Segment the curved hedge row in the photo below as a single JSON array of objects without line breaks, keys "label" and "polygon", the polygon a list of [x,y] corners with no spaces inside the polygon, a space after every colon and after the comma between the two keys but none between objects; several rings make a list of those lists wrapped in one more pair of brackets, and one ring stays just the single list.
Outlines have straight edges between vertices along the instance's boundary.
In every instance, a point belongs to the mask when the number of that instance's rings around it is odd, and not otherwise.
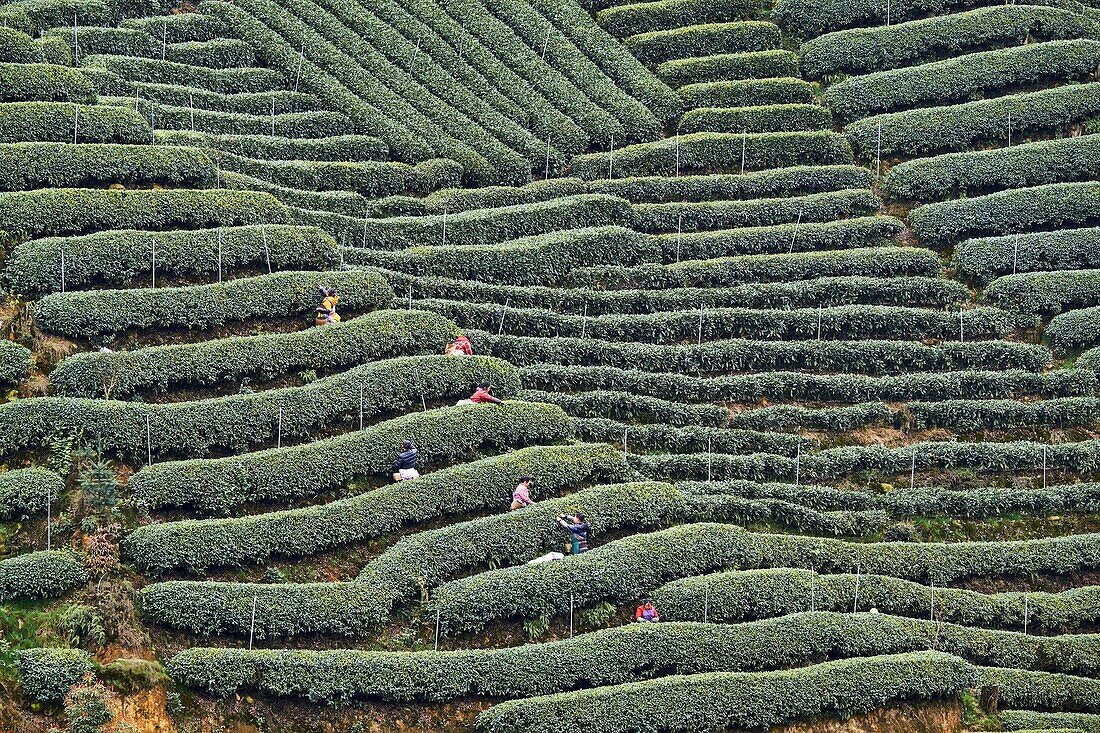
[{"label": "curved hedge row", "polygon": [[[289,649],[192,648],[180,652],[168,662],[168,671],[178,683],[222,696],[253,690],[339,704],[365,698],[399,701],[451,699],[469,695],[518,698],[592,686],[602,687],[665,673],[684,674],[711,671],[758,671],[796,666],[811,660],[856,658],[891,651],[911,651],[927,629],[909,619],[817,613],[736,626],[673,622],[649,625],[628,625],[581,634],[571,639],[499,649],[392,653],[347,649],[316,651]],[[553,674],[530,674],[531,670],[554,670]],[[762,645],[760,639],[784,641]]]},{"label": "curved hedge row", "polygon": [[1038,271],[1088,269],[1100,260],[1100,228],[1085,228],[964,240],[954,248],[953,263],[962,275],[973,278],[980,284],[985,285],[1003,275]]},{"label": "curved hedge row", "polygon": [[1002,710],[998,716],[1002,725],[1009,731],[1040,733],[1097,733],[1100,729],[1100,715],[1096,714],[1069,712],[1039,712],[1020,710]]},{"label": "curved hedge row", "polygon": [[[724,424],[726,408],[709,404],[685,404],[652,397],[632,395],[628,393],[602,390],[575,394],[568,394],[535,390],[524,390],[519,393],[522,399],[559,405],[574,417],[589,418],[614,418],[618,420],[640,420],[647,423],[658,422],[664,425],[695,425],[716,426]],[[594,437],[586,433],[588,439],[616,442],[621,440],[626,427],[616,423],[609,435]]]},{"label": "curved hedge row", "polygon": [[[783,454],[794,453],[800,445],[805,450],[816,448],[816,441],[800,436],[783,433],[709,427],[694,425],[675,427],[672,421],[659,420],[654,424],[627,424],[597,417],[574,419],[576,436],[589,440],[597,440],[611,444],[620,443],[625,432],[630,448],[657,449],[678,453],[705,452],[708,447],[719,452],[737,453],[770,452]],[[639,401],[648,398],[629,395]],[[699,405],[709,409],[715,405]],[[534,391],[529,390],[522,393],[527,394]]]},{"label": "curved hedge row", "polygon": [[20,344],[4,339],[0,339],[0,384],[8,384],[20,381],[26,376],[33,362],[33,356],[30,350]]},{"label": "curved hedge row", "polygon": [[152,347],[116,352],[82,352],[63,359],[50,374],[51,383],[59,394],[80,397],[129,397],[144,391],[164,392],[178,385],[211,385],[237,381],[250,375],[269,380],[297,369],[331,370],[389,357],[422,353],[437,353],[458,334],[453,322],[425,311],[379,310],[336,324],[287,333],[272,333]]},{"label": "curved hedge row", "polygon": [[697,377],[684,374],[654,373],[603,366],[569,366],[540,364],[521,368],[521,379],[525,387],[559,391],[611,389],[697,402],[721,400],[748,402],[762,400],[786,400],[848,402],[878,400],[1010,398],[1016,396],[1093,396],[1097,386],[1097,377],[1092,371],[1081,369],[1037,373],[1019,370],[961,371],[941,373],[909,373],[896,376],[874,377],[850,374],[815,375],[798,372],[770,372],[761,374]]},{"label": "curved hedge row", "polygon": [[443,469],[422,477],[414,483],[397,483],[326,504],[264,514],[220,519],[188,520],[147,525],[133,530],[124,541],[125,554],[146,571],[157,573],[180,567],[200,574],[210,567],[242,565],[266,561],[270,558],[305,556],[397,531],[407,525],[440,517],[507,506],[518,476],[532,475],[540,499],[588,481],[623,475],[627,470],[620,452],[610,446],[587,444],[557,447],[532,447]]},{"label": "curved hedge row", "polygon": [[[940,277],[911,276],[905,277],[840,276],[712,288],[673,287],[657,290],[611,290],[498,285],[440,277],[413,277],[389,271],[388,276],[398,291],[412,285],[415,294],[430,297],[504,303],[519,307],[540,308],[575,314],[584,312],[587,306],[589,316],[614,313],[638,314],[692,308],[705,301],[715,307],[788,308],[857,304],[925,306],[957,309],[971,298],[969,292],[960,282]],[[884,229],[895,230],[899,223],[889,217],[877,217]],[[712,236],[700,235],[700,239],[725,240],[725,233]],[[665,236],[662,243],[667,247],[671,244],[674,258],[675,243]]]},{"label": "curved hedge row", "polygon": [[106,183],[139,184],[154,184],[201,188],[214,183],[216,176],[214,164],[204,152],[193,148],[103,144],[17,143],[0,145],[0,191],[16,191],[47,187],[62,188]]},{"label": "curved hedge row", "polygon": [[71,102],[85,104],[94,104],[97,98],[95,89],[91,82],[77,70],[68,67],[39,63],[22,64],[0,63],[0,102],[22,102],[33,101],[56,102]]},{"label": "curved hedge row", "polygon": [[16,556],[0,561],[0,601],[49,598],[59,596],[88,582],[89,574],[79,559],[72,552],[61,550],[48,551],[38,551]]},{"label": "curved hedge row", "polygon": [[817,79],[838,72],[853,74],[880,71],[957,55],[967,50],[993,46],[1021,46],[1032,38],[1051,40],[1100,37],[1100,27],[1095,20],[1060,8],[1031,5],[994,6],[952,14],[936,15],[922,19],[867,28],[855,28],[827,34],[804,43],[799,50],[799,57],[807,77]]},{"label": "curved hedge row", "polygon": [[[720,85],[727,91],[735,88],[748,89],[754,85],[737,85],[746,80],[763,80],[756,88],[768,89],[774,94],[785,87],[803,101],[810,101],[805,98],[805,86],[794,83],[799,75],[799,59],[796,53],[786,50],[767,50],[741,53],[728,53],[676,59],[660,63],[655,70],[656,75],[670,85],[682,87],[677,91],[685,98],[685,107],[704,106],[746,106],[741,104],[731,105],[698,105],[696,97],[698,87],[711,84]],[[762,96],[753,95],[755,104],[780,103],[768,99],[768,94]]]},{"label": "curved hedge row", "polygon": [[721,375],[747,371],[770,371],[788,369],[842,371],[872,375],[902,374],[913,371],[951,371],[979,364],[990,370],[1019,369],[1040,372],[1051,362],[1050,352],[1041,345],[1006,341],[952,342],[928,345],[919,342],[862,340],[854,341],[766,341],[734,339],[683,346],[666,346],[636,343],[609,343],[592,339],[524,337],[471,332],[470,336],[476,349],[505,359],[521,367],[548,364],[568,366],[586,366],[628,364],[639,370],[673,374]]},{"label": "curved hedge row", "polygon": [[875,494],[803,484],[765,483],[743,480],[724,482],[682,482],[676,485],[689,495],[730,495],[751,499],[776,499],[822,511],[882,511],[892,517],[940,516],[980,518],[1019,513],[1046,515],[1093,513],[1100,504],[1100,484],[1094,482],[1054,485],[1043,488],[981,488],[965,490],[922,486],[909,487],[895,487],[893,491]]},{"label": "curved hedge row", "polygon": [[519,388],[513,367],[486,356],[456,359],[441,355],[396,358],[371,363],[300,386],[234,394],[193,401],[157,404],[51,397],[17,401],[0,406],[0,432],[8,449],[47,440],[59,427],[70,426],[95,436],[101,448],[135,460],[147,454],[157,458],[204,456],[221,449],[234,453],[259,449],[283,441],[309,440],[317,434],[353,426],[357,413],[372,422],[379,415],[413,407],[421,397],[433,401],[467,397],[478,382],[486,378],[500,385],[502,392],[513,393]]},{"label": "curved hedge row", "polygon": [[[780,0],[774,11],[774,18],[794,34],[805,39],[810,39],[826,32],[859,26],[887,26],[887,12],[892,23],[900,23],[912,18],[919,18],[931,14],[943,15],[976,6],[985,4],[984,0],[896,0],[889,8],[875,0]],[[1074,0],[1036,0],[1030,4],[1065,8],[1079,15],[1083,15],[1085,6]]]},{"label": "curved hedge row", "polygon": [[184,229],[266,223],[281,223],[287,221],[289,213],[284,205],[268,193],[214,189],[144,189],[128,191],[100,189],[38,189],[32,191],[0,192],[0,218],[9,237],[29,238],[54,235],[70,235],[110,229]]},{"label": "curved hedge row", "polygon": [[688,478],[696,480],[706,476],[719,479],[752,478],[759,480],[794,479],[799,475],[810,480],[826,479],[834,480],[864,472],[900,477],[909,474],[914,464],[921,471],[963,468],[976,473],[1012,471],[1038,474],[1045,462],[1050,470],[1090,472],[1096,469],[1100,450],[1095,440],[1085,440],[1080,442],[1047,444],[1027,441],[997,442],[958,442],[952,441],[915,443],[903,448],[886,448],[881,445],[832,448],[801,457],[800,465],[795,458],[762,453],[744,456],[723,454],[703,455],[630,455],[630,464],[649,477],[668,480]]},{"label": "curved hedge row", "polygon": [[1100,589],[1095,586],[1080,587],[1059,593],[1031,592],[1007,592],[986,594],[968,590],[930,586],[884,575],[864,574],[857,576],[853,574],[821,575],[807,569],[776,568],[772,569],[725,572],[680,579],[663,585],[651,594],[664,619],[675,621],[699,621],[706,615],[712,623],[726,623],[796,614],[809,609],[812,595],[815,610],[843,613],[876,608],[879,612],[896,616],[926,618],[931,611],[940,620],[969,626],[1019,629],[1023,628],[1026,594],[1029,629],[1063,633],[1100,618]]},{"label": "curved hedge row", "polygon": [[773,105],[726,108],[696,108],[689,111],[682,118],[680,128],[686,134],[702,131],[725,132],[749,131],[754,133],[778,130],[793,131],[811,131],[832,129],[832,116],[827,108],[809,104],[778,104]]},{"label": "curved hedge row", "polygon": [[829,222],[853,216],[866,216],[877,213],[882,203],[872,191],[864,189],[820,193],[788,198],[753,199],[742,201],[679,202],[634,205],[631,225],[634,229],[645,232],[675,232],[679,229],[728,229],[800,222]]},{"label": "curved hedge row", "polygon": [[580,268],[571,272],[570,285],[619,289],[686,287],[719,288],[746,283],[786,282],[830,277],[855,276],[886,278],[909,276],[935,277],[942,271],[942,262],[934,252],[926,248],[885,246],[854,249],[735,256],[662,265],[648,264],[632,267],[614,265]]},{"label": "curved hedge row", "polygon": [[1056,313],[1069,308],[1100,304],[1100,269],[1062,270],[1046,272],[1033,272],[1002,276],[990,283],[985,292],[985,297],[994,302],[1001,303],[1015,311],[1031,314],[1046,313]]},{"label": "curved hedge row", "polygon": [[344,114],[325,110],[279,113],[275,115],[258,115],[235,112],[207,110],[190,106],[175,106],[141,99],[136,103],[132,97],[104,96],[99,98],[101,104],[112,106],[136,106],[141,114],[150,118],[150,123],[162,128],[190,129],[214,134],[253,135],[278,135],[290,138],[318,138],[347,135],[353,133],[353,124]]},{"label": "curved hedge row", "polygon": [[651,482],[592,487],[560,499],[544,498],[523,511],[502,513],[405,536],[369,563],[354,582],[315,584],[260,584],[190,581],[171,581],[147,586],[142,593],[143,615],[157,623],[199,634],[226,633],[238,634],[250,630],[252,599],[257,598],[256,633],[266,636],[285,636],[306,633],[323,633],[362,636],[387,621],[395,604],[407,600],[454,575],[486,563],[527,561],[542,547],[562,541],[562,533],[553,520],[562,511],[584,511],[596,531],[611,531],[621,526],[658,525],[674,517],[684,506],[683,496],[671,485]]},{"label": "curved hedge row", "polygon": [[761,21],[735,21],[723,23],[707,23],[636,34],[624,39],[623,44],[637,58],[644,63],[655,64],[676,59],[778,49],[781,44],[780,29],[773,23]]},{"label": "curved hedge row", "polygon": [[[963,151],[982,143],[1000,143],[1007,139],[1007,118],[1011,115],[1013,136],[1017,141],[1029,134],[1049,131],[1057,132],[1072,124],[1082,123],[1100,112],[1100,82],[1076,84],[976,101],[945,107],[925,108],[879,115],[859,120],[845,127],[845,134],[866,160],[872,160],[881,148],[882,157],[900,155],[917,156],[942,151]],[[878,139],[881,126],[881,147]]]},{"label": "curved hedge row", "polygon": [[752,533],[735,526],[720,524],[691,524],[617,540],[561,562],[492,570],[443,584],[435,590],[427,610],[440,612],[444,627],[454,630],[476,630],[497,619],[559,614],[568,609],[570,594],[580,609],[601,601],[624,602],[646,595],[666,582],[731,566],[745,568],[796,567],[812,557],[819,572],[849,571],[859,563],[864,572],[920,581],[932,579],[939,585],[966,577],[1025,574],[1029,572],[1059,572],[1096,567],[1100,562],[1100,536],[1086,535],[1009,542],[919,543],[863,543],[824,538]]},{"label": "curved hedge row", "polygon": [[677,733],[734,728],[767,729],[802,718],[832,715],[847,717],[874,710],[890,703],[951,697],[969,686],[973,676],[971,667],[959,658],[937,652],[923,651],[905,655],[874,657],[816,665],[793,670],[755,674],[722,672],[666,678],[618,686],[505,701],[479,714],[476,728],[483,733],[551,733],[562,730],[577,730],[596,719],[605,733],[626,733],[644,728],[659,719],[663,730]]},{"label": "curved hedge row", "polygon": [[924,201],[975,195],[999,189],[1021,188],[1043,184],[1090,180],[1100,175],[1100,135],[1085,135],[990,150],[948,154],[937,157],[907,161],[890,169],[883,180],[884,189],[893,197]]},{"label": "curved hedge row", "polygon": [[[735,107],[768,104],[811,104],[816,99],[813,85],[809,82],[793,77],[734,80],[717,79],[709,82],[689,83],[711,69],[707,59],[686,59],[667,64],[662,66],[677,65],[665,72],[685,84],[678,91],[688,109],[700,107]],[[726,64],[717,64],[713,71],[714,78],[724,73]],[[713,59],[723,59],[727,57],[709,57]]]},{"label": "curved hedge row", "polygon": [[995,234],[1041,228],[1062,228],[1096,223],[1100,204],[1100,182],[1053,184],[999,192],[980,197],[926,204],[912,211],[909,217],[909,224],[922,242],[931,245],[941,245],[961,237],[985,234]]},{"label": "curved hedge row", "polygon": [[830,86],[823,97],[826,103],[842,123],[877,114],[932,104],[943,104],[967,99],[976,94],[989,94],[996,91],[1048,81],[1076,80],[1092,73],[1100,64],[1100,41],[1082,39],[1033,43],[1001,50],[982,51],[936,62],[849,78]]},{"label": "curved hedge row", "polygon": [[997,308],[981,307],[954,313],[896,306],[848,305],[816,309],[761,310],[742,308],[718,308],[666,311],[651,314],[590,316],[562,315],[542,309],[504,308],[498,305],[434,299],[416,301],[417,307],[439,313],[470,328],[494,332],[503,317],[505,331],[514,336],[552,336],[662,345],[678,344],[690,340],[714,341],[737,338],[789,340],[885,339],[889,340],[958,339],[961,325],[967,338],[1003,337],[1014,330],[1016,317]]},{"label": "curved hedge row", "polygon": [[672,175],[676,169],[677,149],[680,171],[739,172],[743,148],[745,152],[745,170],[753,171],[802,165],[844,165],[853,163],[852,150],[846,138],[832,131],[813,132],[776,132],[743,134],[700,132],[627,146],[613,152],[584,154],[574,157],[570,169],[572,174],[586,180],[627,176]]},{"label": "curved hedge row", "polygon": [[531,284],[550,286],[560,283],[577,267],[591,262],[594,258],[631,264],[660,259],[660,251],[654,239],[636,231],[618,226],[604,226],[553,232],[485,245],[467,244],[440,246],[418,246],[402,251],[382,251],[354,248],[344,249],[347,263],[387,268],[422,276],[442,275],[516,285]]},{"label": "curved hedge row", "polygon": [[1054,317],[1047,326],[1045,332],[1056,346],[1063,349],[1075,349],[1096,345],[1100,340],[1100,307],[1089,307],[1060,314]]},{"label": "curved hedge row", "polygon": [[443,244],[444,221],[447,245],[471,245],[495,243],[559,230],[629,223],[631,216],[630,202],[615,197],[596,194],[583,194],[547,201],[495,208],[470,210],[450,215],[407,216],[356,222],[368,232],[362,246],[380,249],[397,250],[409,247]]},{"label": "curved hedge row", "polygon": [[106,69],[131,82],[167,83],[184,86],[192,86],[224,94],[255,92],[272,92],[284,89],[285,83],[281,73],[269,68],[249,67],[217,69],[165,60],[106,54],[88,55],[81,59],[82,66]]},{"label": "curved hedge row", "polygon": [[131,109],[93,105],[84,105],[54,102],[25,102],[21,103],[0,103],[0,143],[30,142],[72,142],[74,129],[79,143],[109,143],[142,144],[150,142],[153,135],[149,122]]},{"label": "curved hedge row", "polygon": [[61,477],[54,472],[43,468],[12,469],[0,473],[0,518],[17,518],[36,515],[45,511],[48,498],[57,499],[64,490],[65,484]]},{"label": "curved hedge row", "polygon": [[646,32],[675,29],[684,26],[708,23],[733,21],[752,14],[757,6],[748,0],[733,2],[714,3],[697,0],[658,0],[654,2],[634,3],[601,8],[595,15],[597,23],[611,34],[619,38]]},{"label": "curved hedge row", "polygon": [[147,276],[152,270],[154,251],[157,275],[212,278],[219,273],[219,252],[221,268],[228,273],[244,268],[263,269],[269,259],[273,270],[330,269],[338,264],[339,258],[335,241],[323,231],[310,227],[277,224],[209,229],[164,231],[114,230],[76,237],[59,237],[31,240],[17,246],[9,255],[3,275],[12,292],[37,295],[55,292],[60,289],[60,261],[64,251],[66,285],[68,289],[106,284],[123,287],[139,276]]},{"label": "curved hedge row", "polygon": [[739,255],[774,254],[883,246],[891,244],[904,229],[904,223],[891,216],[870,216],[819,222],[806,222],[799,220],[796,214],[796,222],[776,225],[741,227],[733,229],[658,235],[657,241],[663,249],[662,263],[670,264],[684,260],[705,260]]},{"label": "curved hedge row", "polygon": [[185,327],[189,329],[205,329],[255,317],[307,317],[318,302],[317,289],[319,284],[335,287],[341,295],[341,308],[352,311],[384,307],[392,303],[394,292],[384,278],[377,272],[360,270],[339,270],[323,272],[286,271],[206,285],[130,290],[98,290],[55,293],[45,296],[34,304],[34,317],[40,328],[76,338],[87,338],[134,329]]},{"label": "curved hedge row", "polygon": [[421,469],[432,463],[452,460],[481,445],[511,446],[561,439],[570,433],[569,419],[559,407],[511,401],[502,405],[470,405],[414,413],[376,424],[359,431],[293,447],[271,449],[231,457],[168,462],[147,466],[133,475],[129,485],[135,499],[150,507],[192,506],[205,510],[225,511],[245,502],[299,498],[342,486],[352,478],[366,474],[388,474],[393,455],[403,439],[410,438],[420,447]]},{"label": "curved hedge row", "polygon": [[327,191],[348,190],[371,198],[402,193],[425,194],[440,187],[457,185],[461,176],[461,168],[455,161],[433,159],[412,166],[394,162],[347,162],[284,160],[272,161],[228,154],[222,157],[222,163],[226,168],[261,178],[277,185],[309,190]]},{"label": "curved hedge row", "polygon": [[388,156],[386,144],[378,138],[361,135],[345,135],[319,139],[288,138],[265,135],[219,135],[198,132],[157,130],[155,134],[157,144],[184,145],[211,149],[246,157],[277,160],[322,161],[335,162],[385,160]]},{"label": "curved hedge row", "polygon": [[586,185],[590,191],[624,198],[634,203],[663,203],[680,201],[732,200],[801,195],[848,189],[871,188],[874,176],[867,168],[851,165],[832,166],[799,166],[738,174],[710,174],[677,177],[647,176],[589,181]]}]

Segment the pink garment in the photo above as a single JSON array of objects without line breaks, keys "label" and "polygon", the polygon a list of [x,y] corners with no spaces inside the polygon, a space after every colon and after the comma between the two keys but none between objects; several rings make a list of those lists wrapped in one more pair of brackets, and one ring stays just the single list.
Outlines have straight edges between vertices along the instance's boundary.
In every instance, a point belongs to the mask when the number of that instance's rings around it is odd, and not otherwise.
[{"label": "pink garment", "polygon": [[518,502],[525,506],[533,505],[534,501],[530,497],[528,487],[524,484],[520,484],[514,489],[512,497],[513,502]]}]

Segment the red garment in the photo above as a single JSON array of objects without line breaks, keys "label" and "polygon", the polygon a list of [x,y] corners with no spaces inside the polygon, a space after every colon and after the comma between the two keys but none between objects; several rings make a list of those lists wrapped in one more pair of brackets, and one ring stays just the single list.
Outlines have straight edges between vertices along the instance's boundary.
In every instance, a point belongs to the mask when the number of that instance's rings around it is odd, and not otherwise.
[{"label": "red garment", "polygon": [[502,401],[490,394],[490,393],[487,389],[479,388],[469,398],[471,402],[479,404],[482,403],[497,403]]},{"label": "red garment", "polygon": [[472,345],[468,339],[464,336],[459,336],[454,343],[455,350],[466,355],[472,355],[473,353]]},{"label": "red garment", "polygon": [[644,604],[636,608],[635,620],[655,621],[660,618],[655,608],[655,607],[650,604]]}]

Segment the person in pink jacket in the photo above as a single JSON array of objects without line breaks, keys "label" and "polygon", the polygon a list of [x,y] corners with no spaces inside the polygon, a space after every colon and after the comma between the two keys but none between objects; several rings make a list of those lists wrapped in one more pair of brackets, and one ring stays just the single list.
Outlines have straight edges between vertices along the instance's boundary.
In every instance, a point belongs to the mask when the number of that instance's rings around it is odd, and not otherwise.
[{"label": "person in pink jacket", "polygon": [[516,510],[536,503],[531,499],[529,491],[534,478],[527,476],[522,476],[519,481],[513,492],[512,497],[511,509]]}]

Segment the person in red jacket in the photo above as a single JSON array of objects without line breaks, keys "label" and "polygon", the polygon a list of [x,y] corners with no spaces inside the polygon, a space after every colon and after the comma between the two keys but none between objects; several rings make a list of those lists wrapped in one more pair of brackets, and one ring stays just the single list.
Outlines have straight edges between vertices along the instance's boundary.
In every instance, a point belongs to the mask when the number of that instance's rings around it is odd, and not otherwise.
[{"label": "person in red jacket", "polygon": [[447,355],[473,355],[472,345],[465,335],[460,335],[456,340],[447,346],[444,353]]},{"label": "person in red jacket", "polygon": [[654,605],[651,600],[646,600],[643,605],[638,606],[635,614],[635,622],[642,623],[654,623],[659,621],[660,617]]},{"label": "person in red jacket", "polygon": [[468,400],[476,404],[488,403],[497,404],[503,404],[503,401],[496,397],[492,393],[493,386],[487,381],[483,381],[478,386],[476,390]]}]

